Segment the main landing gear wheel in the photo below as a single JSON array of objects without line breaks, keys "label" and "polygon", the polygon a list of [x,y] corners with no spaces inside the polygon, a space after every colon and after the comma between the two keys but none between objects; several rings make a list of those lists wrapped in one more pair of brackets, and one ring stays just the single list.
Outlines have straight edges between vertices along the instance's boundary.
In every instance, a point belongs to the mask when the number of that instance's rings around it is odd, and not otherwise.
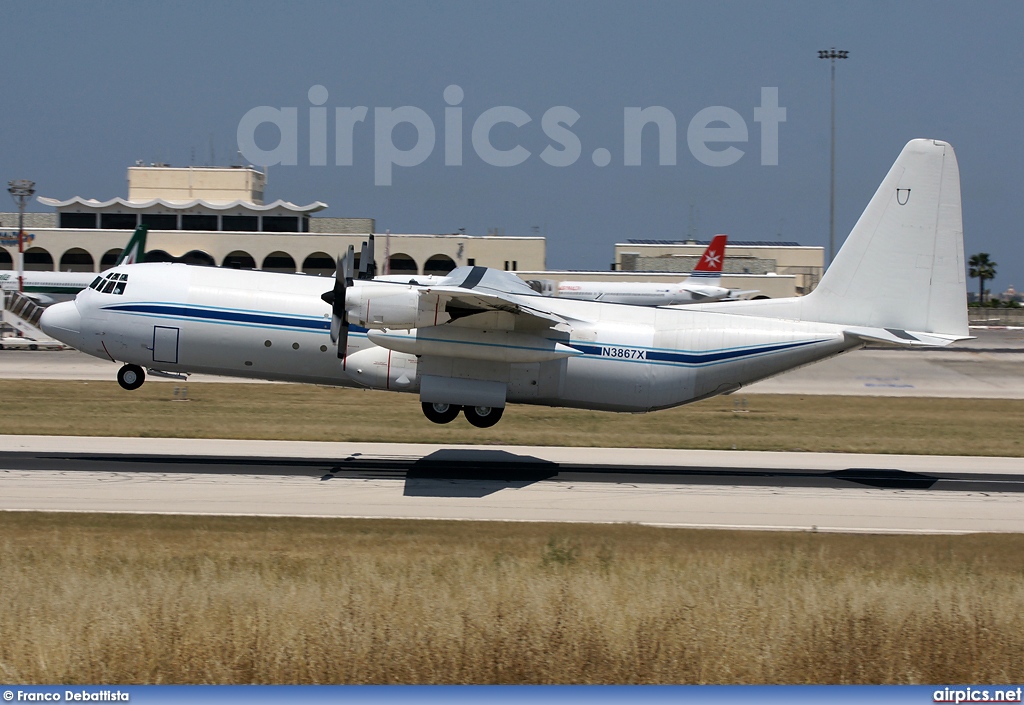
[{"label": "main landing gear wheel", "polygon": [[126,364],[117,372],[117,380],[120,386],[126,390],[135,390],[142,386],[145,380],[145,373],[143,369],[137,365],[131,364]]},{"label": "main landing gear wheel", "polygon": [[499,407],[464,407],[463,412],[470,424],[479,428],[488,428],[496,424],[500,419],[503,413],[503,408]]},{"label": "main landing gear wheel", "polygon": [[427,419],[437,424],[446,424],[454,420],[462,410],[461,406],[436,403],[421,403],[422,409]]}]

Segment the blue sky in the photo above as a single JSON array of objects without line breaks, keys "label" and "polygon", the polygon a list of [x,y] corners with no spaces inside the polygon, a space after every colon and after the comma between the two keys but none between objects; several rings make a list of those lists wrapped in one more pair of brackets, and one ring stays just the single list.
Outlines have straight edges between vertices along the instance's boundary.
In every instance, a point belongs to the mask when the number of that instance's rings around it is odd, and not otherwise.
[{"label": "blue sky", "polygon": [[[630,238],[707,238],[720,231],[742,240],[783,240],[828,245],[829,71],[816,52],[834,46],[851,52],[837,67],[837,238],[844,238],[905,142],[914,137],[935,137],[953,143],[961,166],[966,253],[986,251],[1000,264],[994,288],[1023,287],[1024,149],[1018,139],[1023,111],[1024,3],[880,2],[776,3],[591,2],[349,2],[5,3],[0,9],[4,38],[4,109],[0,124],[0,179],[32,178],[42,196],[126,197],[125,169],[139,159],[181,165],[235,162],[239,121],[254,106],[295,107],[298,112],[298,164],[271,166],[266,198],[330,204],[324,215],[374,217],[380,231],[485,233],[530,234],[535,225],[548,237],[548,267],[607,269],[615,242]],[[438,135],[432,153],[418,166],[394,168],[391,186],[375,185],[374,109],[414,105],[430,117]],[[327,88],[326,108],[367,106],[370,116],[354,128],[352,166],[335,165],[332,117],[326,166],[309,165],[309,89],[315,84]],[[687,125],[700,110],[722,105],[738,113],[750,132],[739,161],[729,166],[709,167],[693,156],[687,142]],[[653,126],[644,133],[642,166],[624,166],[623,109],[650,106],[667,108],[677,120],[676,164],[660,165]],[[481,113],[498,106],[515,106],[532,119],[520,128],[501,123],[490,132],[495,149],[523,146],[531,155],[517,167],[496,167],[482,161],[472,148],[471,128]],[[539,157],[545,146],[559,147],[542,128],[542,116],[553,106],[569,106],[581,116],[570,129],[580,141],[582,155],[569,166],[550,166]],[[764,87],[776,87],[787,118],[779,127],[778,166],[760,164],[761,134],[753,115]],[[445,87],[462,87],[463,164],[445,166]],[[399,125],[391,135],[397,148],[411,148],[418,133],[409,125]],[[260,148],[274,147],[277,131],[265,124],[255,134]],[[590,155],[599,147],[609,150],[610,164],[597,167]]]}]

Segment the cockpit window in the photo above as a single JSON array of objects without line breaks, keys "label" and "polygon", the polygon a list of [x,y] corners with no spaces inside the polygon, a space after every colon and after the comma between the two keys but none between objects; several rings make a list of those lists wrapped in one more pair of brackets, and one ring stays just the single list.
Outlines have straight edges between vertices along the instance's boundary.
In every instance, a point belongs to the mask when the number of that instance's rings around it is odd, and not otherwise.
[{"label": "cockpit window", "polygon": [[125,290],[127,285],[128,275],[123,273],[112,273],[103,277],[99,277],[89,286],[101,293],[107,294],[122,295]]}]

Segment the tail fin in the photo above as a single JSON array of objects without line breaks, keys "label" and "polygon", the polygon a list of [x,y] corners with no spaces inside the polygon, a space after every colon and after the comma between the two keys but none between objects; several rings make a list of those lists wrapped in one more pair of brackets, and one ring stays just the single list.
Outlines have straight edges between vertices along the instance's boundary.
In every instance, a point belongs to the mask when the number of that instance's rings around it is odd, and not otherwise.
[{"label": "tail fin", "polygon": [[717,234],[712,240],[685,283],[692,284],[702,284],[714,286],[720,286],[721,275],[727,241],[727,234]]},{"label": "tail fin", "polygon": [[128,243],[122,252],[115,266],[125,264],[133,264],[142,262],[144,258],[146,240],[149,226],[140,224],[136,229]]},{"label": "tail fin", "polygon": [[919,138],[907,143],[816,288],[804,301],[803,319],[867,327],[965,337],[968,332],[959,170],[954,150],[947,142]]}]

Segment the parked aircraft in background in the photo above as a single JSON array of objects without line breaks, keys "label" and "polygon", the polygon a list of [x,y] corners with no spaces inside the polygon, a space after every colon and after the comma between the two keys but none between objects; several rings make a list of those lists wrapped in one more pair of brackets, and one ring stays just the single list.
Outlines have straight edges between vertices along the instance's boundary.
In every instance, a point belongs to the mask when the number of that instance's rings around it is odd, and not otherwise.
[{"label": "parked aircraft in background", "polygon": [[553,293],[557,297],[567,299],[648,306],[657,306],[719,301],[730,296],[730,290],[720,285],[727,240],[727,235],[719,234],[714,237],[689,276],[681,282],[671,283],[584,281],[561,281]]},{"label": "parked aircraft in background", "polygon": [[[84,289],[97,278],[96,272],[54,272],[24,271],[23,291],[26,295],[41,304],[48,305],[57,300],[66,300]],[[143,262],[148,226],[139,224],[114,266]],[[18,272],[14,271],[0,272],[0,290],[6,292],[19,290]]]},{"label": "parked aircraft in background", "polygon": [[125,389],[135,389],[145,381],[144,367],[161,374],[202,373],[417,393],[427,419],[444,424],[463,414],[471,424],[484,428],[497,422],[508,402],[628,412],[667,408],[734,391],[752,382],[877,341],[902,346],[943,346],[968,336],[958,165],[950,144],[921,138],[906,144],[816,289],[805,297],[696,304],[680,308],[642,307],[541,296],[510,273],[479,267],[461,267],[435,286],[353,279],[351,248],[326,293],[323,278],[170,264],[140,264],[115,267],[71,301],[49,307],[40,319],[44,332],[92,355],[124,364],[116,376]]}]

